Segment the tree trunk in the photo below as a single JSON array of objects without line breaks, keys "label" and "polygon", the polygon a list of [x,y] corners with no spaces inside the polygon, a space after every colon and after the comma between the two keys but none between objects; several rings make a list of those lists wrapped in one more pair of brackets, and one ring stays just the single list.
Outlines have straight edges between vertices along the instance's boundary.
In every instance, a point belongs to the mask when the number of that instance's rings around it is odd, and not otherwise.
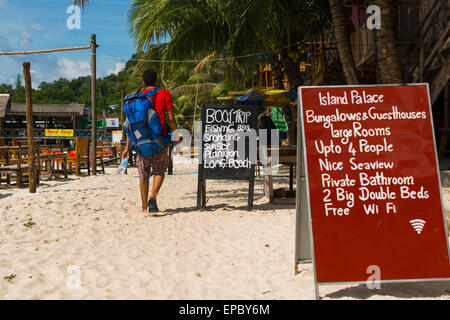
[{"label": "tree trunk", "polygon": [[283,79],[283,75],[282,64],[278,57],[279,56],[274,54],[270,56],[269,61],[269,62],[271,69],[273,80],[274,88],[277,89],[284,89]]},{"label": "tree trunk", "polygon": [[358,76],[352,52],[351,47],[349,36],[348,22],[345,10],[341,0],[329,0],[330,7],[332,16],[332,20],[340,59],[344,73],[347,84],[358,84],[359,82]]},{"label": "tree trunk", "polygon": [[380,7],[381,15],[381,29],[375,29],[374,35],[377,63],[377,67],[379,75],[379,81],[382,83],[402,83],[403,79],[401,67],[396,46],[393,22],[394,12],[393,4],[391,4],[389,0],[371,0],[369,3]]}]

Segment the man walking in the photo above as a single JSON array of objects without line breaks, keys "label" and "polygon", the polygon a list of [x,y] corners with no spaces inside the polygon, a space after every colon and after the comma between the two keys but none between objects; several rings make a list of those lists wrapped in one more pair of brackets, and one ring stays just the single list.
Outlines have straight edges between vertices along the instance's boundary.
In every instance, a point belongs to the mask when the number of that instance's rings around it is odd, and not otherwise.
[{"label": "man walking", "polygon": [[[165,147],[163,151],[151,157],[145,157],[137,156],[137,162],[140,181],[140,189],[142,204],[142,208],[143,212],[158,212],[157,197],[159,191],[163,183],[166,169],[167,169],[170,161],[169,148]],[[173,103],[171,95],[169,91],[164,89],[159,89],[156,93],[153,100],[153,107],[157,114],[161,124],[162,130],[161,135],[165,135],[169,132],[166,123],[166,114],[170,128],[172,132],[177,129],[177,125],[173,110]],[[156,87],[157,81],[157,73],[153,70],[149,69],[144,72],[142,77],[146,87],[142,92],[145,94]],[[127,136],[127,142],[121,159],[129,158],[129,152],[132,144]],[[152,189],[149,196],[149,178],[154,175]]]}]

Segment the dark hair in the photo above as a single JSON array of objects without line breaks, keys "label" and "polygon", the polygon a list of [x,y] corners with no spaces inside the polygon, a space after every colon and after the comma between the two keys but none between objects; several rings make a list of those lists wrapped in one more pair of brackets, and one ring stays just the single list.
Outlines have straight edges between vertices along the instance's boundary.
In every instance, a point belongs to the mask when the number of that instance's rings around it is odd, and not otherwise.
[{"label": "dark hair", "polygon": [[150,86],[154,86],[156,82],[157,78],[157,72],[151,69],[148,69],[143,73],[142,77],[145,84],[145,85]]}]

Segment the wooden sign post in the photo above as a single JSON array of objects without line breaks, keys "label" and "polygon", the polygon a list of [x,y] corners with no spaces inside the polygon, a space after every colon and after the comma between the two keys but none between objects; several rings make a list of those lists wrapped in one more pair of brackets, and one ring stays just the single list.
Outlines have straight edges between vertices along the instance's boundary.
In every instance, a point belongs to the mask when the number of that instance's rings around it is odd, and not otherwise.
[{"label": "wooden sign post", "polygon": [[97,156],[96,152],[97,142],[97,132],[96,123],[97,119],[96,98],[96,50],[97,46],[96,41],[96,35],[91,33],[91,100],[92,108],[91,113],[92,117],[91,142],[91,171],[93,175],[97,175]]},{"label": "wooden sign post", "polygon": [[302,121],[306,170],[310,228],[317,297],[318,285],[334,283],[402,282],[413,281],[450,280],[449,244],[443,208],[428,85],[419,84],[415,85],[389,85],[320,87],[299,87],[299,99]]},{"label": "wooden sign post", "polygon": [[[28,148],[28,163],[29,193],[36,193],[37,184],[36,177],[36,154],[34,146],[34,123],[32,103],[32,87],[30,71],[30,62],[23,62],[23,70],[25,86],[26,100],[26,118],[27,126]],[[18,155],[19,157],[22,155]]]},{"label": "wooden sign post", "polygon": [[257,155],[256,127],[257,125],[257,110],[256,106],[233,105],[204,105],[201,110],[202,134],[202,141],[199,156],[197,206],[203,208],[206,206],[206,179],[219,180],[245,180],[249,181],[248,203],[248,209],[252,211],[253,205],[254,181],[255,166]]}]

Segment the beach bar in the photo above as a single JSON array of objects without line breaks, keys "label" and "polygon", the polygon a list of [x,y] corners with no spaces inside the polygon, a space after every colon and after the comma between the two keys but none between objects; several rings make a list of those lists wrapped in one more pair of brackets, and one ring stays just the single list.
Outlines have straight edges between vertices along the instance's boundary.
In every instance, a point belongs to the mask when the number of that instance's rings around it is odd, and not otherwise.
[{"label": "beach bar", "polygon": [[[76,103],[70,104],[33,104],[34,128],[35,136],[40,137],[45,137],[46,129],[70,129],[75,130],[79,128],[80,120],[83,116],[84,112],[84,105]],[[6,139],[22,137],[26,137],[26,108],[25,104],[17,103],[10,103],[9,95],[0,95],[0,136]]]}]

